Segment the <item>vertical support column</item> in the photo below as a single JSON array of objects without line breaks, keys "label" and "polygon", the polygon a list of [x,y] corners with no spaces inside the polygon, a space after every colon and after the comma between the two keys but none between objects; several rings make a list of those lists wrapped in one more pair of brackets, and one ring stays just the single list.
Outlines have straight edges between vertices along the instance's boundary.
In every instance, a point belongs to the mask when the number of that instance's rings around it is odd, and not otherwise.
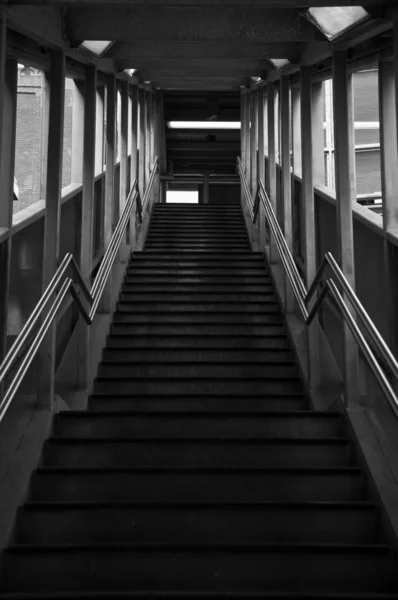
[{"label": "vertical support column", "polygon": [[146,147],[146,129],[145,125],[146,121],[145,106],[145,95],[146,93],[144,88],[140,87],[139,90],[139,190],[141,202],[142,202],[144,196],[145,190],[145,167],[146,163],[145,159]]},{"label": "vertical support column", "polygon": [[[337,237],[338,261],[343,272],[353,289],[355,289],[355,263],[354,254],[352,205],[356,200],[355,159],[352,76],[347,74],[346,57],[345,51],[335,51],[333,55],[334,111],[335,116],[334,123],[335,142],[337,217]],[[343,349],[345,400],[347,407],[353,407],[358,393],[358,352],[356,344],[348,327],[344,321],[343,326]]]},{"label": "vertical support column", "polygon": [[[246,160],[246,99],[246,94],[245,90],[242,90],[240,96],[240,111],[241,129],[240,136],[241,156],[241,160],[243,168],[245,170]],[[241,186],[241,202],[242,210],[245,210],[245,202],[243,190],[243,186]]]},{"label": "vertical support column", "polygon": [[[94,208],[95,149],[96,141],[96,102],[97,72],[96,67],[91,65],[86,67],[84,96],[83,153],[83,181],[82,204],[81,239],[80,268],[86,286],[90,289],[91,285],[92,259]],[[80,388],[86,389],[89,381],[90,353],[90,327],[80,316],[79,321],[78,366],[78,384]]]},{"label": "vertical support column", "polygon": [[162,171],[162,164],[164,164],[163,151],[163,142],[162,131],[164,131],[163,108],[163,99],[161,90],[157,90],[155,93],[155,110],[154,110],[156,126],[155,127],[155,142],[154,157],[158,156],[159,160],[159,166],[154,189],[154,202],[158,203],[162,202],[161,193],[161,181],[160,179]]},{"label": "vertical support column", "polygon": [[[16,59],[6,60],[7,26],[6,16],[1,12],[0,17],[0,129],[1,133],[0,140],[0,229],[10,229],[12,225],[13,203],[13,186],[15,151],[17,78],[17,63]],[[9,294],[11,259],[11,237],[0,244],[0,362],[2,362],[6,352],[8,300]],[[0,386],[0,398],[3,393]]]},{"label": "vertical support column", "polygon": [[[250,113],[251,117],[250,140],[251,169],[250,174],[250,186],[252,197],[252,204],[255,204],[257,196],[258,186],[258,162],[257,147],[258,125],[258,117],[257,113],[258,109],[257,90],[256,88],[251,90],[250,95]],[[259,222],[257,219],[256,223],[252,224],[252,247],[254,251],[259,251]]]},{"label": "vertical support column", "polygon": [[[166,140],[166,135],[164,113],[164,98],[163,91],[158,91],[158,114],[159,146],[159,164],[160,174],[162,175],[167,173],[167,163]],[[166,186],[162,186],[164,187],[164,200],[160,200],[166,202]]]},{"label": "vertical support column", "polygon": [[[131,88],[132,107],[131,124],[131,186],[138,177],[138,87],[134,84]],[[137,234],[136,226],[137,214],[137,207],[134,205],[130,220],[130,251],[134,251],[136,246]]]},{"label": "vertical support column", "polygon": [[[44,292],[58,268],[60,238],[63,142],[65,90],[65,57],[62,49],[53,49],[51,60],[49,124],[47,175],[47,188],[45,218],[43,275],[42,286]],[[52,407],[54,396],[55,364],[56,352],[56,324],[55,319],[42,343],[40,354],[39,403],[49,409]],[[43,311],[43,320],[47,311]],[[50,299],[48,306],[55,297]]]},{"label": "vertical support column", "polygon": [[251,117],[250,138],[250,152],[251,156],[250,179],[250,187],[252,194],[252,202],[254,202],[257,194],[257,180],[258,176],[257,171],[258,167],[257,152],[257,137],[258,133],[257,114],[257,89],[252,89],[250,93],[250,113]]},{"label": "vertical support column", "polygon": [[[145,176],[146,186],[148,186],[150,176],[151,162],[151,95],[152,91],[148,90],[146,91],[145,108],[145,114],[146,118],[145,122],[146,134],[146,141],[145,156],[146,160],[145,165]],[[150,202],[148,202],[148,211],[150,208]]]},{"label": "vertical support column", "polygon": [[[105,185],[104,235],[104,246],[105,252],[109,245],[113,230],[114,206],[114,191],[115,171],[116,149],[116,126],[117,108],[116,79],[114,74],[107,74],[107,102],[106,111],[107,115],[106,124],[106,162]],[[102,311],[108,314],[111,310],[112,292],[112,269],[104,290],[102,300]]]},{"label": "vertical support column", "polygon": [[323,82],[317,82],[312,85],[312,134],[313,156],[313,181],[315,185],[325,185],[324,149],[325,145],[324,140],[324,119],[323,115],[324,111],[323,92]]},{"label": "vertical support column", "polygon": [[[301,67],[301,149],[302,171],[302,207],[304,234],[304,248],[305,280],[308,288],[315,276],[317,268],[316,259],[316,234],[313,177],[313,150],[312,127],[312,96],[311,69],[307,67]],[[307,330],[308,336],[308,377],[310,389],[317,389],[320,384],[319,341],[319,323],[316,318]]]},{"label": "vertical support column", "polygon": [[208,174],[206,174],[204,175],[203,186],[203,204],[209,204],[209,181]]},{"label": "vertical support column", "polygon": [[[267,171],[268,193],[275,215],[277,215],[276,194],[277,188],[276,181],[276,155],[275,132],[275,98],[274,87],[272,83],[267,83],[267,122],[268,144],[268,156]],[[273,262],[277,260],[277,250],[273,236],[270,233],[270,262]]]},{"label": "vertical support column", "polygon": [[398,350],[398,341],[397,337],[398,317],[396,308],[398,300],[398,288],[396,280],[396,246],[391,243],[388,238],[389,232],[398,230],[398,200],[396,192],[398,188],[398,157],[397,138],[398,84],[395,73],[398,62],[398,20],[395,25],[395,63],[379,62],[379,95],[380,127],[381,173],[383,208],[383,226],[385,234],[384,243],[385,293],[386,303],[385,307],[388,312],[387,321],[390,326],[388,330],[388,343],[395,354]]},{"label": "vertical support column", "polygon": [[250,163],[251,165],[250,158],[250,101],[249,90],[245,90],[245,101],[244,106],[245,106],[244,110],[245,120],[245,134],[244,138],[245,146],[245,162],[244,166],[247,180],[250,186]]},{"label": "vertical support column", "polygon": [[292,139],[293,161],[293,173],[301,177],[302,173],[301,146],[301,108],[300,89],[292,88],[291,92],[292,100]]},{"label": "vertical support column", "polygon": [[[121,111],[120,130],[121,144],[120,167],[119,207],[119,215],[121,216],[125,207],[127,196],[129,192],[128,187],[128,119],[129,97],[128,81],[122,81],[121,86]],[[120,247],[119,260],[123,262],[127,260],[128,255],[126,235],[124,235]]]},{"label": "vertical support column", "polygon": [[[281,188],[283,223],[284,234],[288,247],[292,252],[292,203],[291,194],[292,190],[291,179],[290,148],[291,129],[290,110],[290,86],[288,76],[282,76],[280,84],[280,98],[279,96],[280,110],[281,148],[280,152],[282,173],[281,182]],[[285,308],[287,312],[292,312],[294,308],[294,298],[288,278],[285,273]]]},{"label": "vertical support column", "polygon": [[[264,123],[264,88],[262,85],[258,87],[257,104],[258,143],[258,177],[265,186],[265,156]],[[265,214],[263,205],[261,201],[259,201],[258,213],[259,239],[259,243],[260,251],[263,252],[266,244],[266,233]]]},{"label": "vertical support column", "polygon": [[74,83],[72,90],[72,142],[71,146],[72,150],[71,165],[71,179],[72,183],[83,183],[83,153],[84,139],[81,133],[84,128],[84,84]]}]

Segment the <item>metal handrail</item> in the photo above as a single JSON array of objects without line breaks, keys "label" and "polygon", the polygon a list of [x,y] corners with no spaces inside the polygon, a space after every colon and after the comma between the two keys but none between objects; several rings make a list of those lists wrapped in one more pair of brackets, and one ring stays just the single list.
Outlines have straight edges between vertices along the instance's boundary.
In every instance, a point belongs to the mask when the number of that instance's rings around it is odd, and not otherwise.
[{"label": "metal handrail", "polygon": [[[324,257],[311,285],[307,290],[298,270],[281,228],[279,224],[269,197],[261,180],[258,181],[258,193],[264,208],[267,220],[272,233],[287,276],[306,325],[310,325],[323,303],[326,297],[330,294],[334,300],[364,356],[389,403],[394,413],[398,418],[398,399],[371,346],[368,342],[364,334],[368,337],[372,345],[379,353],[395,377],[398,379],[398,362],[363,306],[331,253],[327,252]],[[328,266],[331,270],[342,290],[363,326],[364,333],[360,329],[346,301],[333,279],[328,278],[310,310],[309,305],[319,287],[324,272]],[[239,168],[239,158],[238,166],[243,186],[247,186],[243,170]]]},{"label": "metal handrail", "polygon": [[[45,336],[66,296],[70,293],[86,323],[91,326],[115,259],[118,252],[135,203],[139,196],[137,179],[135,179],[128,195],[124,209],[112,235],[111,239],[93,283],[91,290],[87,287],[79,268],[72,254],[67,253],[23,328],[11,347],[0,366],[0,385],[3,383],[23,347],[29,338],[49,301],[56,293],[56,297],[49,308],[47,313],[7,390],[0,403],[0,423],[6,413]],[[158,169],[158,157],[156,157],[144,196],[143,207],[147,205],[156,173]],[[78,290],[74,281],[70,276],[64,280],[57,294],[57,289],[68,268],[71,268],[79,286]],[[89,305],[89,309],[87,309],[79,293],[79,288]]]}]

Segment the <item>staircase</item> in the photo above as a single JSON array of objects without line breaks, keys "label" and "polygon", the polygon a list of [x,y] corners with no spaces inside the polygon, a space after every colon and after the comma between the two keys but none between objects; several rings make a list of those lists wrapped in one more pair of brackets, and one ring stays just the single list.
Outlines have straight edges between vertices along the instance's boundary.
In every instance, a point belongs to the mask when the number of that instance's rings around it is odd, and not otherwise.
[{"label": "staircase", "polygon": [[33,473],[26,503],[19,510],[11,543],[2,558],[1,591],[6,598],[118,599],[299,599],[398,598],[395,556],[381,523],[381,512],[375,503],[342,414],[312,412],[294,357],[274,288],[263,255],[251,251],[241,210],[234,206],[156,205],[152,217],[145,250],[131,258],[87,412],[63,412],[55,416],[52,433],[44,445],[39,468]]}]

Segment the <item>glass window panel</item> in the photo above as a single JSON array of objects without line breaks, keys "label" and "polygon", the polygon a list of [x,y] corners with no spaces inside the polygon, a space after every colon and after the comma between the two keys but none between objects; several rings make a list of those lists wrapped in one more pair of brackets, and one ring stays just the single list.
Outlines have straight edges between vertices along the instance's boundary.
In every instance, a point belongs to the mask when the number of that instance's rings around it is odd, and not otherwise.
[{"label": "glass window panel", "polygon": [[320,7],[316,8],[309,8],[306,14],[309,19],[325,34],[327,38],[332,39],[340,35],[348,29],[358,24],[369,17],[369,15],[365,9],[361,7]]}]

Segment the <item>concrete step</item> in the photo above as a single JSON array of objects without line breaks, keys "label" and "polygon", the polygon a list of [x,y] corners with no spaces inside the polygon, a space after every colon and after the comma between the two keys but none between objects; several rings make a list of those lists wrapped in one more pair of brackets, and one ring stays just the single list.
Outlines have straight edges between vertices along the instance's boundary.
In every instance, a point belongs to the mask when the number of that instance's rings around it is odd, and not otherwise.
[{"label": "concrete step", "polygon": [[140,292],[138,287],[136,292],[121,292],[119,297],[121,301],[132,301],[136,300],[144,302],[149,301],[159,301],[163,299],[167,301],[186,302],[194,301],[199,302],[224,302],[226,301],[235,303],[242,302],[253,302],[258,303],[276,302],[276,297],[273,291],[259,293],[241,292],[234,293],[226,292],[197,292],[193,293],[189,292],[185,293],[172,292]]},{"label": "concrete step", "polygon": [[150,501],[202,503],[215,502],[252,502],[275,501],[282,502],[321,501],[356,501],[366,499],[367,487],[366,479],[362,471],[354,467],[294,468],[222,468],[166,468],[58,469],[39,469],[32,474],[28,501],[98,502],[146,502]]},{"label": "concrete step", "polygon": [[162,503],[157,501],[148,504],[108,503],[29,503],[19,509],[12,544],[36,544],[40,545],[65,544],[146,543],[239,543],[270,543],[274,542],[297,543],[347,543],[368,544],[380,542],[378,525],[379,517],[377,508],[371,502],[351,502],[255,503],[200,505],[189,505],[182,503]]},{"label": "concrete step", "polygon": [[53,416],[52,436],[81,439],[93,437],[97,439],[157,437],[170,438],[178,437],[187,438],[229,438],[261,438],[274,437],[303,439],[304,438],[341,438],[345,440],[345,427],[343,417],[337,413],[317,413],[310,411],[272,413],[257,413],[229,412],[228,414],[202,411],[189,413],[172,411],[154,412],[132,411],[121,413],[117,411],[108,413],[81,411],[64,411]]},{"label": "concrete step", "polygon": [[145,394],[158,395],[175,393],[180,395],[187,394],[240,396],[247,394],[256,395],[280,393],[300,393],[303,389],[303,382],[298,378],[289,378],[253,377],[242,380],[230,377],[186,378],[171,379],[158,377],[154,378],[146,377],[125,378],[103,377],[98,376],[94,381],[93,389],[94,393],[105,393],[140,395]]},{"label": "concrete step", "polygon": [[187,396],[174,394],[159,396],[150,395],[140,396],[105,394],[91,394],[88,402],[90,410],[106,412],[135,410],[136,411],[171,411],[191,412],[210,411],[227,413],[232,411],[255,412],[298,411],[309,409],[308,399],[303,394],[264,396],[252,396],[248,395],[238,398],[222,396],[203,396],[193,395]]},{"label": "concrete step", "polygon": [[236,349],[232,348],[228,349],[215,349],[211,347],[199,349],[193,348],[189,349],[185,348],[181,350],[177,348],[158,349],[138,348],[140,349],[118,348],[112,348],[106,347],[103,351],[102,357],[104,361],[111,362],[149,364],[164,363],[199,363],[208,362],[214,364],[218,364],[235,362],[239,364],[269,364],[281,362],[296,364],[294,353],[289,350],[276,350]]},{"label": "concrete step", "polygon": [[211,335],[224,335],[241,336],[247,338],[253,336],[279,335],[285,333],[285,326],[283,322],[274,322],[263,324],[242,324],[236,323],[218,324],[217,322],[207,323],[184,323],[180,324],[172,323],[149,323],[141,324],[129,323],[123,320],[117,320],[112,323],[110,327],[110,333],[122,333],[126,335],[172,335],[176,337],[198,335],[204,336]]},{"label": "concrete step", "polygon": [[285,364],[277,363],[257,365],[243,364],[236,362],[230,364],[226,363],[214,364],[210,363],[200,364],[194,362],[190,364],[185,362],[171,364],[169,363],[144,364],[105,362],[100,363],[97,373],[99,377],[128,378],[171,378],[188,379],[193,378],[197,379],[220,378],[242,379],[259,378],[268,378],[266,377],[289,379],[298,377],[298,370],[296,365],[291,363]]},{"label": "concrete step", "polygon": [[2,590],[6,591],[97,590],[154,590],[213,591],[278,590],[293,591],[298,589],[314,591],[327,589],[331,591],[391,591],[397,589],[394,554],[388,546],[381,545],[275,544],[236,545],[134,544],[125,545],[15,546],[6,550],[3,557],[2,574]]},{"label": "concrete step", "polygon": [[277,302],[269,302],[265,303],[253,302],[247,303],[229,301],[219,302],[201,302],[195,301],[185,302],[165,301],[161,302],[123,301],[119,301],[116,307],[118,312],[125,312],[150,315],[157,314],[168,314],[179,315],[182,313],[193,315],[206,312],[220,315],[234,313],[238,315],[265,314],[280,314],[280,308]]},{"label": "concrete step", "polygon": [[270,283],[258,282],[255,284],[249,284],[237,282],[229,285],[225,284],[221,285],[214,283],[207,284],[199,283],[191,283],[181,280],[178,282],[167,282],[157,283],[147,282],[138,284],[134,279],[128,279],[122,286],[121,291],[124,293],[158,293],[163,294],[167,293],[188,294],[227,294],[233,297],[242,294],[259,294],[261,295],[265,293],[273,295],[274,291],[273,287]]},{"label": "concrete step", "polygon": [[[270,438],[260,437],[234,438],[226,433],[226,438],[210,438],[210,434],[206,432],[206,437],[199,439],[197,431],[191,436],[182,432],[175,433],[171,438],[171,434],[162,430],[163,436],[159,434],[155,427],[148,426],[148,435],[142,430],[137,432],[134,437],[99,439],[51,438],[44,443],[41,459],[41,467],[78,468],[149,467],[270,467],[275,468],[298,467],[340,467],[353,466],[355,457],[352,446],[345,438],[295,438]],[[224,434],[220,430],[219,437]],[[209,491],[209,499],[213,495]]]},{"label": "concrete step", "polygon": [[222,251],[217,253],[212,253],[206,254],[194,252],[190,254],[184,254],[183,260],[178,253],[168,252],[148,255],[146,252],[136,252],[130,255],[130,263],[133,264],[137,262],[146,263],[152,263],[153,261],[168,262],[179,262],[194,261],[205,264],[208,263],[221,263],[232,264],[236,262],[242,262],[262,266],[265,270],[269,270],[263,254],[264,253],[247,251],[243,252],[239,255],[234,255],[233,259],[228,251]]},{"label": "concrete step", "polygon": [[136,348],[140,347],[153,348],[176,348],[180,349],[187,348],[206,348],[210,346],[214,348],[222,349],[237,348],[245,350],[248,349],[261,349],[265,350],[276,349],[290,349],[290,343],[286,335],[254,336],[243,336],[223,335],[225,336],[211,334],[207,335],[161,335],[133,335],[122,333],[113,333],[107,337],[107,347],[121,347]]},{"label": "concrete step", "polygon": [[170,285],[201,286],[203,290],[210,286],[216,285],[220,286],[272,286],[272,280],[267,276],[261,278],[254,276],[249,277],[241,276],[233,276],[221,278],[214,276],[200,275],[195,277],[193,276],[184,277],[177,273],[166,275],[152,275],[149,269],[146,275],[134,275],[126,276],[124,281],[125,285],[137,286],[142,284],[145,285]]},{"label": "concrete step", "polygon": [[[145,250],[149,253],[154,252],[164,251],[168,251],[172,248],[176,251],[181,252],[182,254],[190,252],[194,250],[206,252],[211,252],[227,247],[223,244],[215,245],[199,244],[181,244],[175,243],[173,244],[157,245],[153,244],[145,246]],[[234,244],[231,248],[227,248],[231,255],[241,252],[242,248],[246,247],[246,245],[239,246]]]},{"label": "concrete step", "polygon": [[284,320],[282,314],[273,312],[268,313],[251,314],[230,312],[216,313],[203,312],[201,313],[185,312],[180,311],[175,313],[157,311],[142,314],[125,310],[125,305],[121,304],[122,309],[116,311],[113,315],[113,322],[120,322],[134,324],[151,324],[168,325],[173,324],[177,327],[181,325],[195,325],[199,324],[208,325],[210,324],[222,326],[230,325],[235,326],[252,326],[256,325],[261,326],[269,325],[284,324]]}]

